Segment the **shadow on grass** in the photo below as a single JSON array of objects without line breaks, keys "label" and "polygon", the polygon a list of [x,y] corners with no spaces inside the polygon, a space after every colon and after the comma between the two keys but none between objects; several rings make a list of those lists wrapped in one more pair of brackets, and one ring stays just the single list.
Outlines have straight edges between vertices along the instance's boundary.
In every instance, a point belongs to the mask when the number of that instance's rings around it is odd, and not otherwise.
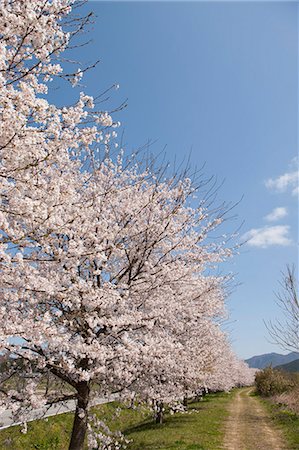
[{"label": "shadow on grass", "polygon": [[194,415],[192,415],[193,410],[195,414],[200,411],[204,411],[207,406],[206,404],[214,400],[214,397],[226,397],[226,395],[216,394],[210,394],[210,398],[205,397],[203,401],[199,402],[190,403],[188,407],[188,413],[184,414],[180,413],[174,414],[175,415],[166,414],[164,419],[163,424],[156,424],[153,419],[146,419],[142,422],[136,425],[126,428],[123,432],[127,435],[135,433],[153,430],[158,430],[169,427],[170,428],[181,428],[189,422],[194,421]]},{"label": "shadow on grass", "polygon": [[147,419],[137,425],[133,426],[127,428],[123,431],[126,436],[132,433],[136,433],[141,432],[155,430],[160,430],[164,428],[180,428],[182,427],[192,420],[192,415],[176,414],[172,416],[168,415],[164,418],[163,424],[156,424],[154,420]]},{"label": "shadow on grass", "polygon": [[134,439],[128,447],[132,450],[205,450],[213,448],[219,448],[219,426],[215,426],[214,422],[219,423],[223,420],[223,413],[219,412],[219,407],[221,412],[226,399],[232,394],[210,394],[201,401],[196,400],[188,404],[188,413],[165,414],[164,420],[163,424],[156,424],[153,418],[146,417],[138,423],[127,425],[122,431],[128,439]]}]

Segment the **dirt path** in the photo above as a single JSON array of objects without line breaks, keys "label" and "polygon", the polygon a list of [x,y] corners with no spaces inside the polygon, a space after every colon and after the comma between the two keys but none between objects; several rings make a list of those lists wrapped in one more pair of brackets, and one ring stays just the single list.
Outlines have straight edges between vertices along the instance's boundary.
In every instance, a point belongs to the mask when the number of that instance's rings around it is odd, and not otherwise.
[{"label": "dirt path", "polygon": [[284,443],[280,432],[274,426],[269,416],[257,398],[250,396],[251,388],[247,388],[238,392],[231,404],[230,409],[230,415],[227,422],[225,439],[223,448],[230,450],[288,450]]}]

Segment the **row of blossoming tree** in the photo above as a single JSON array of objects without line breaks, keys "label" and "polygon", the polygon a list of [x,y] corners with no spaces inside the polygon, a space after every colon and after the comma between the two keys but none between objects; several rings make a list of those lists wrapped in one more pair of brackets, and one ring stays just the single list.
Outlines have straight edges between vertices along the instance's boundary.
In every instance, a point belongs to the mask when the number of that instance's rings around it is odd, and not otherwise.
[{"label": "row of blossoming tree", "polygon": [[91,399],[117,392],[123,397],[152,402],[161,421],[162,404],[193,397],[200,389],[228,390],[234,386],[252,383],[252,375],[247,366],[238,360],[232,352],[219,321],[225,314],[224,305],[227,277],[215,275],[215,268],[232,254],[225,242],[217,242],[209,236],[222,223],[225,210],[209,205],[209,195],[198,197],[198,206],[194,207],[194,196],[207,186],[201,178],[191,179],[186,173],[172,176],[163,168],[136,158],[109,157],[107,151],[116,135],[115,129],[118,125],[107,111],[100,111],[93,98],[81,93],[78,101],[71,106],[58,107],[48,101],[48,87],[53,79],[68,78],[74,85],[80,79],[85,69],[64,73],[60,54],[68,48],[91,18],[77,16],[77,5],[70,0],[2,0],[0,4],[0,180],[1,198],[0,221],[1,294],[0,351],[6,362],[0,380],[0,407],[12,409],[16,419],[25,421],[29,410],[74,398],[77,403],[69,449],[82,449],[89,429],[89,448],[112,448],[112,438],[101,429],[94,430],[88,423],[88,409]]}]

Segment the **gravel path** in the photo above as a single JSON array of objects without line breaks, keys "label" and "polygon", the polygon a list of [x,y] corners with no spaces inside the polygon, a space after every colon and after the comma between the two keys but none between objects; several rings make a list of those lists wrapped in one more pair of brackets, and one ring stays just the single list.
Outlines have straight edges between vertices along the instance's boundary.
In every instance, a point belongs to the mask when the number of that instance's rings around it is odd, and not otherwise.
[{"label": "gravel path", "polygon": [[231,404],[230,409],[230,414],[226,426],[226,434],[223,448],[229,450],[288,450],[284,443],[280,432],[275,427],[263,406],[257,398],[250,396],[253,388],[247,388],[238,392]]}]

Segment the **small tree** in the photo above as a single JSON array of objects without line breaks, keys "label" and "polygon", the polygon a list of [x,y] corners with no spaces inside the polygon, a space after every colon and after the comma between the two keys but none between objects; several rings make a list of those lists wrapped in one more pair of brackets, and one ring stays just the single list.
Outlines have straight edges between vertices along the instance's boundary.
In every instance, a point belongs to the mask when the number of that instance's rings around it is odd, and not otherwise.
[{"label": "small tree", "polygon": [[282,290],[276,294],[277,304],[282,309],[283,318],[276,321],[268,323],[267,326],[268,330],[273,341],[282,347],[283,349],[291,351],[299,351],[299,310],[298,287],[295,272],[295,265],[291,266],[287,265],[285,273],[282,273],[282,280],[280,283]]}]

